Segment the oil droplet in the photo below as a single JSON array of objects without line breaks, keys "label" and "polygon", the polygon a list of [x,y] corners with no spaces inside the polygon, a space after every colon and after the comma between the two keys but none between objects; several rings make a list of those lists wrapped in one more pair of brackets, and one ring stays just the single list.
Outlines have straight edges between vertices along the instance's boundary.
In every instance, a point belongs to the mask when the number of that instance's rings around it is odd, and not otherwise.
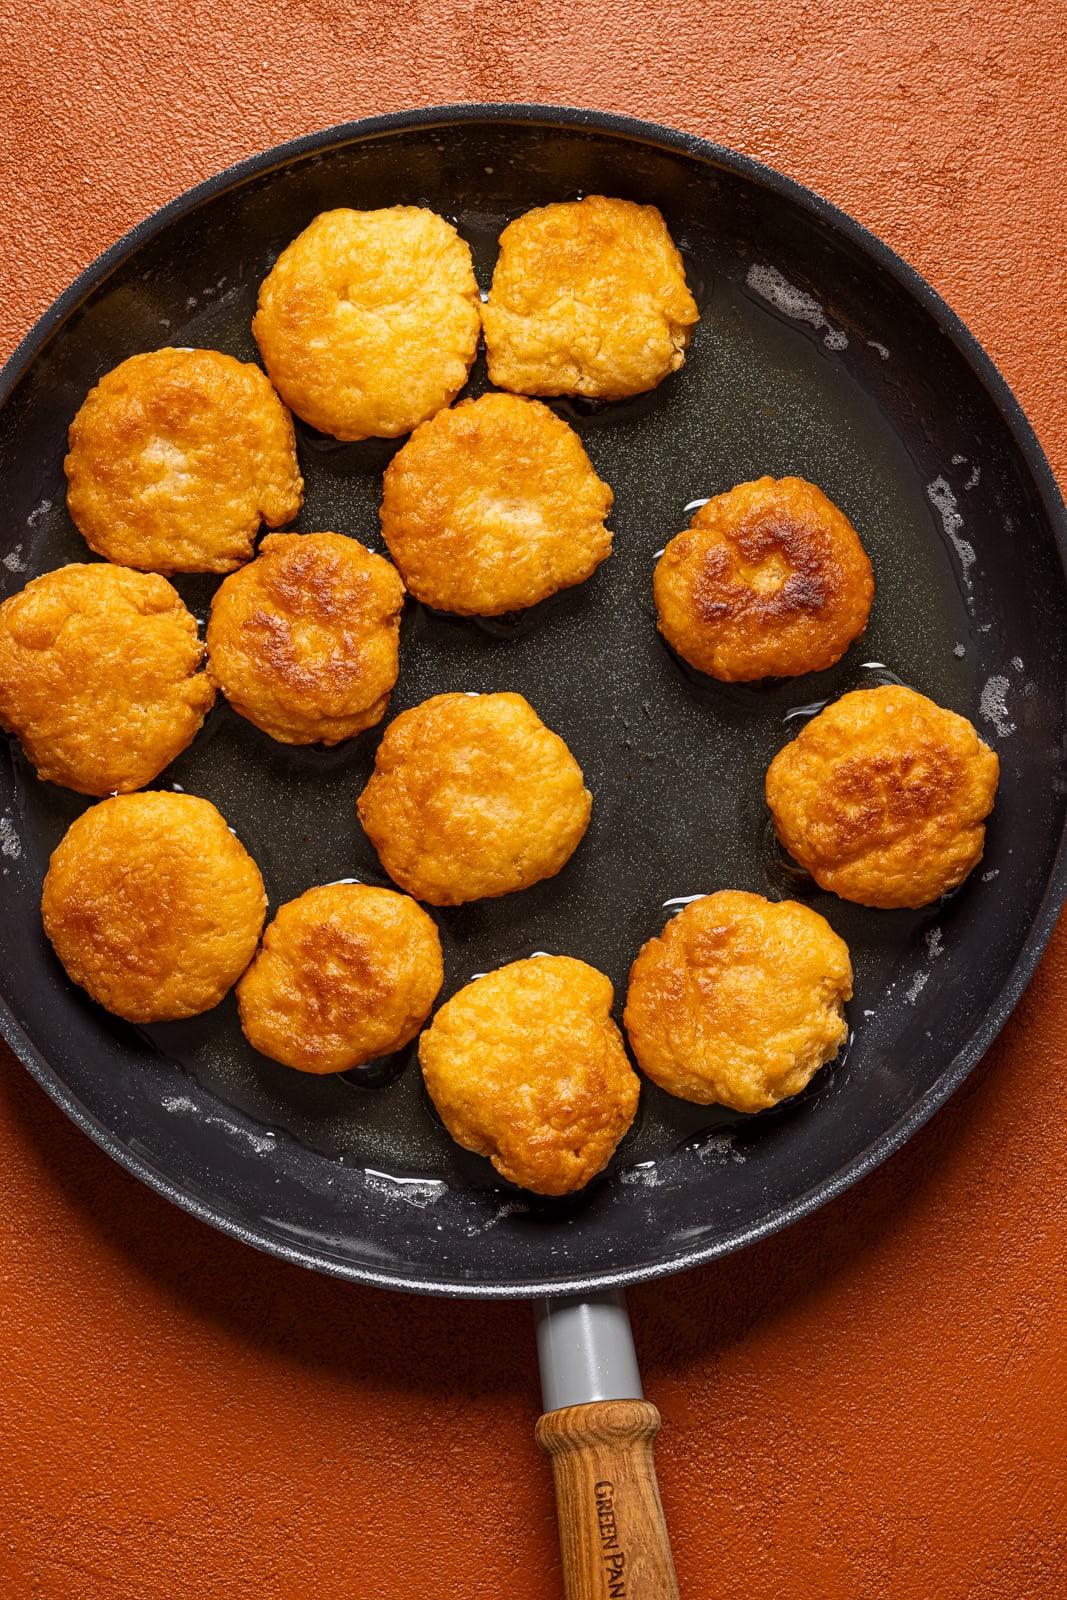
[{"label": "oil droplet", "polygon": [[760,851],[767,880],[772,889],[786,892],[792,897],[806,896],[813,897],[819,890],[810,873],[785,852],[776,834],[772,818],[768,816],[763,828]]},{"label": "oil droplet", "polygon": [[830,702],[828,698],[792,708],[785,713],[782,720],[786,723],[795,719],[811,719],[824,709]]},{"label": "oil droplet", "polygon": [[860,670],[871,673],[877,676],[878,686],[896,686],[907,687],[905,681],[896,674],[884,663],[876,661],[860,663]]}]

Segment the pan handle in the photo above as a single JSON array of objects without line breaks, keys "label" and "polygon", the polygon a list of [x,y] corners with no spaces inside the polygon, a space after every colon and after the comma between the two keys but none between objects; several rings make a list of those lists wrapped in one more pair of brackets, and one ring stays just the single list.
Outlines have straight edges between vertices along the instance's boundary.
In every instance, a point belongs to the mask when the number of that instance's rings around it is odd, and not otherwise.
[{"label": "pan handle", "polygon": [[538,1302],[535,1312],[545,1411],[536,1428],[537,1443],[550,1457],[555,1484],[566,1600],[678,1600],[678,1589],[653,1461],[652,1444],[661,1424],[657,1409],[643,1398],[628,1318],[622,1294],[614,1291],[595,1296]]}]

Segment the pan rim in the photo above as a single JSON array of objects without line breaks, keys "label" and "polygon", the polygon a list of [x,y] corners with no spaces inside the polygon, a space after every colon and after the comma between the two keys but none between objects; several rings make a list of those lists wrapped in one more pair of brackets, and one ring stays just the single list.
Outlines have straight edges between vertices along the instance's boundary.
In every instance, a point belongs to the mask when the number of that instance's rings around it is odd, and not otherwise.
[{"label": "pan rim", "polygon": [[[984,387],[1024,460],[1052,532],[1062,566],[1067,573],[1067,510],[1041,443],[1013,392],[977,339],[926,280],[877,236],[819,194],[765,164],[696,135],[619,113],[531,102],[468,102],[410,109],[339,124],[286,141],[222,169],[140,221],[84,269],[37,320],[0,370],[0,407],[43,348],[86,298],[138,249],[205,202],[252,179],[316,153],[412,130],[481,122],[587,130],[679,153],[745,178],[780,196],[835,230],[894,278],[948,337]],[[839,1171],[772,1213],[715,1241],[655,1261],[588,1274],[508,1283],[419,1278],[336,1259],[245,1223],[189,1193],[90,1114],[42,1056],[0,996],[0,1033],[21,1063],[74,1124],[123,1168],[175,1205],[226,1234],[271,1255],[330,1276],[378,1287],[448,1298],[513,1299],[583,1293],[665,1277],[727,1255],[774,1234],[829,1202],[892,1155],[948,1100],[992,1044],[1019,1001],[1054,930],[1067,890],[1067,831],[1065,827],[1035,918],[1011,969],[968,1042],[909,1111]]]}]

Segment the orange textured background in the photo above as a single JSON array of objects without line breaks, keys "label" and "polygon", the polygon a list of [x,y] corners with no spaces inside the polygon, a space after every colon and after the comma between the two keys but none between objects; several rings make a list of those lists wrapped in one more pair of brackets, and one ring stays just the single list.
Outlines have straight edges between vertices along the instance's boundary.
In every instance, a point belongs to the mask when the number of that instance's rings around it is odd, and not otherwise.
[{"label": "orange textured background", "polygon": [[[1030,414],[1062,483],[1067,477],[1067,396],[1062,359],[1067,280],[1063,7],[991,0],[979,11],[938,0],[758,4],[671,0],[234,1],[10,0],[0,13],[0,351],[5,355],[76,272],[144,214],[223,165],[294,134],[374,112],[458,99],[539,99],[616,109],[673,123],[768,161],[851,211],[926,275],[983,340]],[[531,1440],[538,1399],[529,1309],[424,1301],[335,1284],[257,1256],[167,1207],[81,1138],[6,1054],[0,1064],[0,1595],[5,1600],[482,1600],[560,1595],[549,1473]],[[1060,1600],[1067,1591],[1067,1200],[1067,929],[1061,928],[1014,1021],[963,1091],[905,1151],[834,1206],[741,1257],[631,1295],[647,1390],[665,1415],[657,1462],[686,1600]]]}]

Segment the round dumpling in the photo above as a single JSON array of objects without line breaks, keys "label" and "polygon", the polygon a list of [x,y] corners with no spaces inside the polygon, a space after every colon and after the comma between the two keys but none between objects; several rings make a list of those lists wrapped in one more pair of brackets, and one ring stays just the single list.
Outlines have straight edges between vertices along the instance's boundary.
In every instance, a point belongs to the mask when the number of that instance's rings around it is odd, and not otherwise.
[{"label": "round dumpling", "polygon": [[450,223],[424,207],[399,206],[373,211],[338,209],[322,213],[283,251],[262,285],[252,329],[272,381],[293,412],[316,428],[343,440],[397,436],[407,432],[451,402],[465,383],[476,354],[480,330],[480,299],[469,248]]},{"label": "round dumpling", "polygon": [[275,528],[295,518],[304,497],[291,417],[261,369],[217,351],[165,348],[131,357],[106,374],[90,392],[71,424],[66,469],[70,515],[92,550],[115,563],[162,573],[231,571],[249,559],[262,524]]},{"label": "round dumpling", "polygon": [[387,728],[377,751],[374,772],[358,801],[359,818],[391,879],[418,899],[442,906],[510,893],[557,874],[569,859],[588,827],[592,802],[580,768],[562,739],[545,726],[525,698],[512,692],[482,695],[455,693],[436,696],[397,717]]},{"label": "round dumpling", "polygon": [[620,1032],[611,1017],[613,991],[609,978],[585,963],[566,956],[542,956],[511,963],[468,984],[445,1003],[420,1039],[419,1055],[427,1089],[448,1131],[459,1144],[489,1158],[499,1173],[513,1183],[543,1195],[562,1195],[582,1187],[604,1167],[635,1117],[640,1082],[630,1066]]},{"label": "round dumpling", "polygon": [[69,977],[107,1010],[136,1024],[187,1018],[213,1008],[233,986],[254,955],[267,908],[263,882],[258,867],[213,805],[193,795],[151,791],[105,799],[75,819],[52,855],[43,888],[42,911],[45,931]]},{"label": "round dumpling", "polygon": [[0,725],[17,735],[41,778],[79,792],[99,796],[132,791],[152,781],[195,737],[216,697],[212,683],[201,669],[204,653],[195,622],[175,589],[164,577],[102,563],[72,564],[35,579],[0,606]]}]

